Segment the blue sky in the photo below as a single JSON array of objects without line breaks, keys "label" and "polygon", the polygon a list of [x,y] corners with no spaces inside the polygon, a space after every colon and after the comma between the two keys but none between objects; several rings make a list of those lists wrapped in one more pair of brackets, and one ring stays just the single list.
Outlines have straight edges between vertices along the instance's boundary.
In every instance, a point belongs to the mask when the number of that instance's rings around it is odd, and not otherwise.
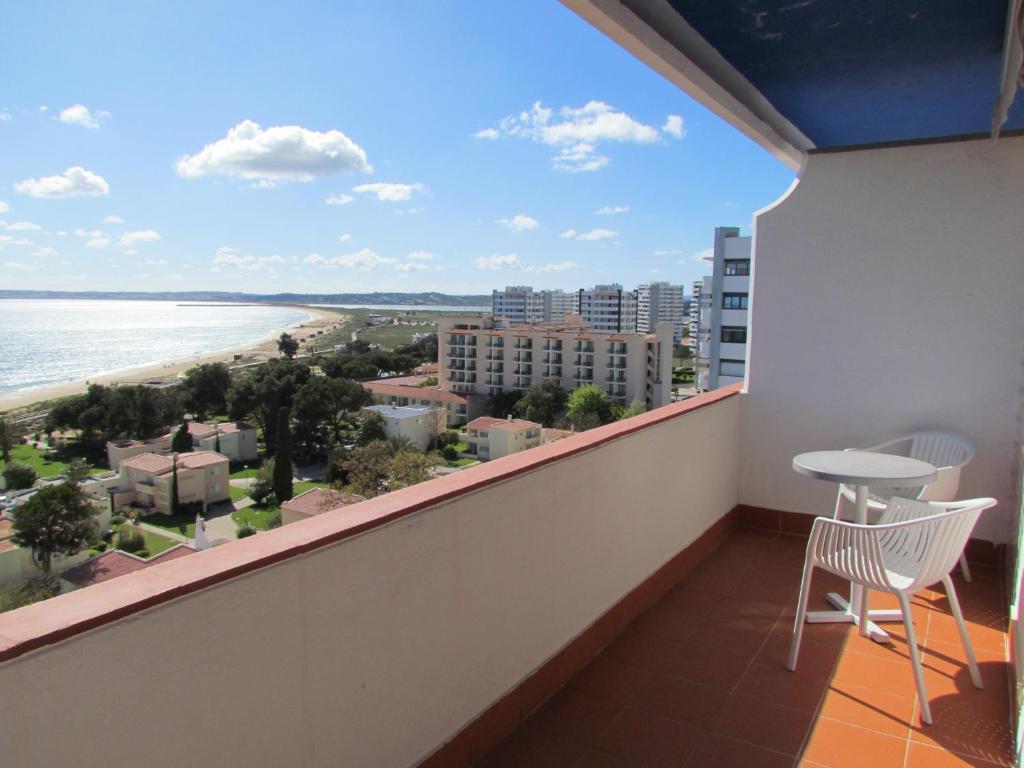
[{"label": "blue sky", "polygon": [[653,279],[688,283],[705,271],[696,256],[711,245],[715,225],[750,226],[752,213],[781,195],[793,180],[791,171],[555,1],[485,2],[208,3],[204,2],[38,2],[8,6],[0,40],[0,288],[345,292],[384,290],[478,293],[509,284],[571,289],[614,280],[630,287]]}]

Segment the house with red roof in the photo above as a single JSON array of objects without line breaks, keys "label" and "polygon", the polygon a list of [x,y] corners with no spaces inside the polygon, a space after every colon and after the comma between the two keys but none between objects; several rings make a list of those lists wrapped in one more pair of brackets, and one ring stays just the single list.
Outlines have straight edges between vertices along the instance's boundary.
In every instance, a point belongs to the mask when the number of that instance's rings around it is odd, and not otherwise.
[{"label": "house with red roof", "polygon": [[130,506],[140,506],[170,515],[171,478],[176,473],[179,503],[202,502],[204,510],[211,504],[227,501],[230,497],[229,484],[229,462],[227,456],[211,451],[195,451],[167,456],[153,453],[145,453],[120,461],[118,485],[110,490],[112,505],[115,510]]},{"label": "house with red roof", "polygon": [[286,525],[291,523],[355,504],[364,500],[363,496],[317,487],[315,487],[281,504],[282,525]]},{"label": "house with red roof", "polygon": [[154,565],[190,555],[197,550],[184,544],[179,544],[147,559],[119,550],[110,550],[64,571],[60,574],[60,585],[62,593],[99,583],[150,567]]}]

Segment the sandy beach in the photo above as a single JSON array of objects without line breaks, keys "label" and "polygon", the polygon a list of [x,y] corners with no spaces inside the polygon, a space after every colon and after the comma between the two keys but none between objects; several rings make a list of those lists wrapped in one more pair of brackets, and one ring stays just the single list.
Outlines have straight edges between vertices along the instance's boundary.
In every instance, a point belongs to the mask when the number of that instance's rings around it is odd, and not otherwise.
[{"label": "sandy beach", "polygon": [[201,363],[224,362],[232,366],[264,361],[278,356],[276,341],[282,332],[288,332],[297,338],[321,331],[326,331],[344,322],[346,316],[333,311],[302,305],[292,305],[311,316],[308,320],[280,328],[271,335],[252,343],[214,352],[147,366],[135,367],[60,384],[0,395],[0,412],[25,409],[33,405],[61,397],[83,393],[89,384],[96,383],[108,385],[150,382],[175,378],[181,373]]}]

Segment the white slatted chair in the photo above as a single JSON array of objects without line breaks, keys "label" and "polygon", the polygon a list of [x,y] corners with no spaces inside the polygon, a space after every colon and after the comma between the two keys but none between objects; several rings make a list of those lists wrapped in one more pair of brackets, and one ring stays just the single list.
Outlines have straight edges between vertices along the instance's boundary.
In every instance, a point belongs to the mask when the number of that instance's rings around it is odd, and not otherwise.
[{"label": "white slatted chair", "polygon": [[[869,487],[868,510],[883,511],[892,496],[930,501],[952,501],[957,497],[960,481],[961,469],[974,458],[975,452],[973,444],[962,436],[945,432],[928,430],[914,432],[864,449],[846,449],[880,452],[904,456],[924,461],[936,467],[938,471],[936,479],[930,485],[914,488]],[[834,517],[841,520],[844,501],[855,504],[855,488],[841,483],[837,497]],[[961,570],[965,580],[971,581],[971,574],[965,554],[961,554],[960,561]]]},{"label": "white slatted chair", "polygon": [[813,570],[821,568],[864,587],[859,624],[861,635],[868,632],[868,589],[895,594],[900,602],[921,710],[922,721],[929,725],[932,720],[910,608],[910,597],[919,590],[941,581],[944,585],[966,654],[973,684],[980,689],[983,685],[950,574],[982,511],[996,505],[995,499],[985,498],[955,502],[929,502],[893,497],[877,525],[862,525],[820,517],[814,521],[808,544],[788,666],[791,671],[796,669]]}]

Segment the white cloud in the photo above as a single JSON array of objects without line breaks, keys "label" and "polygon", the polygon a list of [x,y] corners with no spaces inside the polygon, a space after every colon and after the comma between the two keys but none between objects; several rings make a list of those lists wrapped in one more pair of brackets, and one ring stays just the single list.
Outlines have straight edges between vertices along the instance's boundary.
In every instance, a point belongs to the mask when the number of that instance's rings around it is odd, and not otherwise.
[{"label": "white cloud", "polygon": [[39,113],[43,114],[47,112],[49,108],[45,105],[39,105],[38,108]]},{"label": "white cloud", "polygon": [[524,214],[518,214],[510,218],[503,218],[496,221],[501,224],[515,231],[519,231],[532,230],[538,228],[539,223],[536,219]]},{"label": "white cloud", "polygon": [[111,241],[109,238],[103,237],[97,237],[88,240],[85,244],[85,247],[92,249],[103,249],[110,245]]},{"label": "white cloud", "polygon": [[326,205],[338,205],[340,206],[349,204],[354,201],[354,197],[347,194],[331,194],[325,200]]},{"label": "white cloud", "polygon": [[661,257],[668,256],[681,255],[685,253],[685,251],[677,249],[661,249],[655,250],[654,255]]},{"label": "white cloud", "polygon": [[8,212],[10,209],[10,207],[8,203],[4,201],[0,201],[0,213]]},{"label": "white cloud", "polygon": [[125,222],[120,216],[112,214],[112,215],[105,216],[102,220],[102,223],[117,224],[124,224]]},{"label": "white cloud", "polygon": [[0,249],[6,246],[26,246],[33,245],[32,241],[10,235],[0,235]]},{"label": "white cloud", "polygon": [[240,254],[235,248],[224,246],[216,251],[213,261],[214,271],[263,272],[275,273],[277,266],[285,264],[285,260],[279,255],[260,257]]},{"label": "white cloud", "polygon": [[432,260],[436,257],[433,253],[422,250],[417,250],[409,253],[406,257],[412,260]]},{"label": "white cloud", "polygon": [[3,266],[14,270],[27,272],[36,270],[34,266],[14,261],[4,262]]},{"label": "white cloud", "polygon": [[7,231],[40,231],[42,228],[38,225],[34,223],[25,221],[21,221],[5,225],[4,228]]},{"label": "white cloud", "polygon": [[341,234],[338,238],[340,242],[348,242],[352,240],[352,236],[348,233]]},{"label": "white cloud", "polygon": [[686,133],[683,118],[678,115],[668,115],[665,123],[662,127],[662,131],[666,134],[676,139],[681,139],[685,137]]},{"label": "white cloud", "polygon": [[494,254],[488,257],[479,257],[473,261],[479,270],[514,271],[543,273],[560,272],[575,268],[577,264],[571,261],[565,261],[540,265],[524,265],[515,252],[510,254]]},{"label": "white cloud", "polygon": [[597,215],[612,215],[629,212],[630,210],[630,206],[624,206],[621,205],[617,206],[605,206],[598,209],[594,212]]},{"label": "white cloud", "polygon": [[77,228],[72,232],[77,236],[87,238],[92,238],[103,237],[105,233],[98,229],[88,230],[81,228]]},{"label": "white cloud", "polygon": [[42,246],[33,251],[32,255],[38,257],[44,257],[58,256],[59,252],[56,248],[49,246]]},{"label": "white cloud", "polygon": [[12,120],[12,116],[10,112],[0,109],[0,122],[8,122]]},{"label": "white cloud", "polygon": [[245,120],[228,131],[226,137],[204,147],[197,153],[181,157],[176,164],[177,174],[188,179],[213,174],[256,180],[264,187],[280,181],[311,181],[315,178],[341,172],[372,171],[364,150],[344,134],[337,130],[318,132],[298,126],[275,126],[264,129],[251,120]]},{"label": "white cloud", "polygon": [[139,255],[139,251],[134,249],[131,249],[124,251],[124,255],[127,256],[135,256]]},{"label": "white cloud", "polygon": [[15,183],[14,188],[17,192],[39,198],[62,198],[80,196],[104,196],[109,194],[110,188],[107,182],[101,177],[79,166],[75,166],[67,169],[64,173],[60,175],[28,179]]},{"label": "white cloud", "polygon": [[156,231],[151,229],[146,230],[126,231],[120,236],[119,245],[128,248],[132,248],[141,243],[153,242],[161,239],[161,235]]},{"label": "white cloud", "polygon": [[81,104],[77,104],[61,110],[58,116],[59,121],[66,124],[76,124],[91,129],[96,129],[100,128],[103,121],[110,117],[110,113],[102,110],[91,112],[88,108]]},{"label": "white cloud", "polygon": [[162,259],[150,259],[142,262],[142,266],[163,266],[167,264],[167,261]]},{"label": "white cloud", "polygon": [[406,201],[410,199],[414,193],[426,191],[426,187],[421,183],[406,184],[402,183],[378,183],[361,184],[354,187],[352,191],[357,193],[374,195],[380,201],[395,202]]},{"label": "white cloud", "polygon": [[383,256],[370,249],[365,248],[353,253],[334,257],[329,262],[343,267],[360,269],[366,271],[371,270],[383,265],[396,263],[397,259],[391,257]]},{"label": "white cloud", "polygon": [[[694,262],[703,264],[707,261],[713,259],[714,255],[714,248],[706,248],[691,255],[688,260]],[[686,260],[681,260],[681,263],[685,263]]]},{"label": "white cloud", "polygon": [[422,271],[430,269],[427,265],[417,262],[409,262],[396,265],[396,270],[400,273],[406,274],[412,271]]},{"label": "white cloud", "polygon": [[559,148],[552,160],[554,168],[571,172],[595,171],[608,164],[609,158],[597,150],[602,143],[621,143],[652,144],[662,139],[658,130],[601,101],[590,101],[580,108],[562,107],[556,112],[537,101],[529,110],[502,119],[497,128],[485,129],[474,134],[477,138],[493,140],[501,136],[516,137]]},{"label": "white cloud", "polygon": [[596,228],[586,233],[582,233],[576,236],[576,240],[587,241],[593,241],[612,238],[619,236],[618,232],[613,230]]},{"label": "white cloud", "polygon": [[570,239],[574,238],[577,234],[576,230],[572,229],[568,229],[560,234],[560,237],[564,239]]}]

